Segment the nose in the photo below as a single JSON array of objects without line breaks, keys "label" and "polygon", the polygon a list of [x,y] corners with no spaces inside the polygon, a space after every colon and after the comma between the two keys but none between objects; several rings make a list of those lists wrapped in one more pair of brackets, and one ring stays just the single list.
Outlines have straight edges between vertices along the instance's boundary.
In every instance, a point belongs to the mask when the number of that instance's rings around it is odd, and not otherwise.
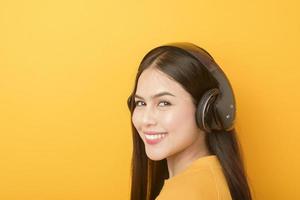
[{"label": "nose", "polygon": [[157,123],[156,115],[154,110],[153,109],[149,107],[150,108],[147,108],[145,109],[142,117],[142,121],[143,125],[152,125]]}]

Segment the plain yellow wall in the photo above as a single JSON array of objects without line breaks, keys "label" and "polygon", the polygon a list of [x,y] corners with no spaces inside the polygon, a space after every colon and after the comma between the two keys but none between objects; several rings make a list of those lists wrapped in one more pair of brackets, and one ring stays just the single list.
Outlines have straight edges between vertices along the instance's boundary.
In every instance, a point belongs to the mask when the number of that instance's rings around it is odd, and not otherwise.
[{"label": "plain yellow wall", "polygon": [[140,61],[147,51],[156,46],[171,42],[188,41],[203,47],[209,51],[224,70],[231,82],[237,98],[237,124],[238,136],[242,145],[246,165],[255,199],[264,200],[300,199],[299,185],[300,153],[299,115],[300,111],[299,79],[300,23],[299,4],[296,0],[278,1],[271,0],[233,1],[198,0],[174,1],[128,1],[50,0],[46,1],[32,0],[24,1],[2,0],[0,4],[0,200],[64,200],[129,199],[130,187],[130,164],[132,148],[129,113],[127,109],[126,101],[133,85],[135,73]]}]

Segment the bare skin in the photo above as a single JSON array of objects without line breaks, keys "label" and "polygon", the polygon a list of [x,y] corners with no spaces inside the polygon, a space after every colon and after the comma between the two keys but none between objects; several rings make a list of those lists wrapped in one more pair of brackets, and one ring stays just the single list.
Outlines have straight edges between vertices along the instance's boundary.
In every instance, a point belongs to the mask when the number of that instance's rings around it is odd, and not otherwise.
[{"label": "bare skin", "polygon": [[[193,103],[191,95],[177,82],[173,80],[165,74],[152,67],[150,67],[143,72],[139,78],[137,87],[135,100],[136,106],[132,116],[132,121],[135,127],[144,143],[147,156],[153,160],[158,160],[167,159],[168,169],[170,178],[175,176],[186,169],[193,161],[202,157],[210,155],[207,147],[205,143],[205,134],[196,126],[195,115],[196,108]],[[157,144],[151,145],[146,142],[145,135],[146,131],[153,131],[162,133],[166,133],[165,138]],[[152,96],[162,92],[167,92],[172,95],[164,95],[157,97]]]}]

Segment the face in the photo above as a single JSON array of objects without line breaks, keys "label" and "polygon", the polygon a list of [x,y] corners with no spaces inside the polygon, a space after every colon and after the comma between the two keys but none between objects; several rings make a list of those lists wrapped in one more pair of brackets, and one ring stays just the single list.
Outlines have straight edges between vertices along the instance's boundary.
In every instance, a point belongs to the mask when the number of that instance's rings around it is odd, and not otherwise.
[{"label": "face", "polygon": [[188,149],[192,148],[192,144],[200,135],[200,129],[196,126],[195,115],[196,108],[193,103],[191,95],[183,89],[183,87],[177,82],[173,80],[163,73],[154,68],[147,68],[140,76],[137,84],[137,88],[135,96],[135,102],[136,106],[132,116],[132,121],[135,127],[144,143],[147,156],[153,160],[161,160],[177,154],[179,154],[187,149],[190,152],[197,151],[197,149]]}]

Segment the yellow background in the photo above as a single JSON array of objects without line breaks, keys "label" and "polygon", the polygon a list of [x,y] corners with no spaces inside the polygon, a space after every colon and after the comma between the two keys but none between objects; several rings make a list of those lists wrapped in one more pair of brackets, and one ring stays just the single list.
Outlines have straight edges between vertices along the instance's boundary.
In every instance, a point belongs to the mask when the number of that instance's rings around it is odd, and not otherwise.
[{"label": "yellow background", "polygon": [[131,1],[46,0],[48,1],[32,0],[24,1],[2,0],[0,4],[0,200],[64,200],[129,199],[130,183],[131,138],[129,113],[127,109],[126,100],[132,88],[136,70],[140,61],[147,51],[154,47],[165,43],[181,41],[193,42],[209,51],[224,70],[231,82],[237,98],[237,124],[238,136],[242,145],[247,169],[256,200],[265,200],[300,199],[299,185],[300,153],[299,115],[300,107],[299,83],[300,21],[300,4],[296,0],[278,1],[271,0],[233,1],[200,0],[170,1]]}]

